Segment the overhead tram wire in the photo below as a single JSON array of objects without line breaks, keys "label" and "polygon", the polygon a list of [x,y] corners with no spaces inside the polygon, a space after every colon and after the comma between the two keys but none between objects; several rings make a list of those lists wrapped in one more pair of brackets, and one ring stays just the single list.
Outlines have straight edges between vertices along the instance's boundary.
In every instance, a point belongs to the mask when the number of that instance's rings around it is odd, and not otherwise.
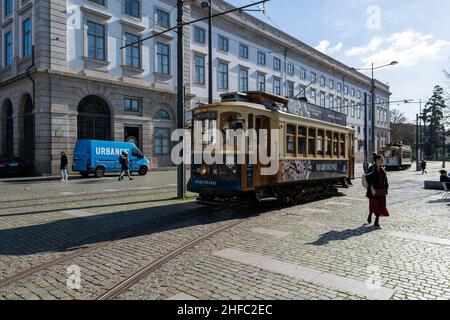
[{"label": "overhead tram wire", "polygon": [[[141,44],[142,42],[153,38],[171,31],[175,31],[180,26],[178,25],[175,26],[167,29],[163,31],[157,33],[145,38],[133,42],[120,47],[120,49],[124,49],[124,48],[138,44]],[[240,11],[246,8],[263,3],[271,1],[269,0],[262,0],[256,3],[237,8],[235,8],[222,12],[212,15],[212,18],[218,17],[224,15],[237,11]],[[181,23],[181,28],[182,27],[196,23],[202,21],[209,19],[209,16],[187,22],[185,22]]]}]

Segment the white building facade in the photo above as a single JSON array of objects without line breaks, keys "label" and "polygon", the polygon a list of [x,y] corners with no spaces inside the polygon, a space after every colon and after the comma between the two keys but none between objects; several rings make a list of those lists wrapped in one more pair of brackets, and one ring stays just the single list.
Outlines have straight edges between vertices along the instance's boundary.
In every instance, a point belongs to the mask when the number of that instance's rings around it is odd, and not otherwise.
[{"label": "white building facade", "polygon": [[[176,0],[2,0],[1,25],[0,109],[1,153],[12,154],[23,157],[32,163],[37,174],[57,173],[60,151],[66,151],[70,155],[77,139],[97,139],[135,142],[150,159],[153,167],[170,166],[170,133],[176,126],[176,88],[177,80],[176,33],[172,31],[152,38],[132,47],[121,48],[126,44],[154,35],[176,24]],[[348,125],[355,127],[359,141],[364,139],[364,92],[370,97],[371,83],[370,79],[275,28],[245,13],[236,12],[213,20],[213,89],[215,102],[220,100],[220,94],[232,91],[265,91],[284,96],[306,96],[311,102],[348,114]],[[187,110],[207,101],[208,71],[208,30],[206,21],[184,28],[184,76]],[[389,142],[389,87],[376,80],[376,101],[375,141],[378,149]],[[201,8],[199,0],[185,1],[184,22],[207,16],[207,9]],[[228,10],[232,5],[220,0],[213,0],[214,12]],[[369,132],[372,136],[372,111],[367,109],[369,116]],[[361,161],[362,142],[356,151]],[[35,58],[33,66],[32,52],[33,45]]]}]

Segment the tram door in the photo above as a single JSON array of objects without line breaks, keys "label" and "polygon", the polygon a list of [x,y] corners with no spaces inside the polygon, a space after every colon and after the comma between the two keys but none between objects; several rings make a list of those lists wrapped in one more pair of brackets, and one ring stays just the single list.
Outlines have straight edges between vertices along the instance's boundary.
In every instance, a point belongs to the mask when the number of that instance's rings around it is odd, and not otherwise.
[{"label": "tram door", "polygon": [[[268,117],[262,116],[255,116],[255,129],[257,133],[258,145],[258,162],[255,167],[254,178],[254,183],[255,187],[267,185],[276,182],[277,175],[273,176],[261,175],[261,169],[266,167],[270,167],[270,164],[265,165],[261,163],[259,152],[260,148],[263,147],[267,150],[267,156],[270,156],[272,151],[271,148],[271,142],[270,144],[271,138],[270,123],[271,119]],[[266,130],[267,134],[266,144],[264,146],[260,145],[265,141],[260,141],[260,130]]]}]

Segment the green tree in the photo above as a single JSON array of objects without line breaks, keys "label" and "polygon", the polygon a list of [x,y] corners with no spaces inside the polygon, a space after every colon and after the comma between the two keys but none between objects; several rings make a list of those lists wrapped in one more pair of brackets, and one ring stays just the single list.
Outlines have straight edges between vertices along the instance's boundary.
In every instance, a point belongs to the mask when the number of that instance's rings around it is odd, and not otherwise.
[{"label": "green tree", "polygon": [[445,118],[444,116],[448,108],[445,102],[444,93],[443,88],[439,86],[435,86],[434,91],[432,96],[426,104],[423,114],[423,120],[425,124],[425,137],[426,141],[425,148],[425,153],[429,156],[433,156],[438,159],[438,149],[442,147],[442,138],[444,134],[445,130],[444,122]]}]

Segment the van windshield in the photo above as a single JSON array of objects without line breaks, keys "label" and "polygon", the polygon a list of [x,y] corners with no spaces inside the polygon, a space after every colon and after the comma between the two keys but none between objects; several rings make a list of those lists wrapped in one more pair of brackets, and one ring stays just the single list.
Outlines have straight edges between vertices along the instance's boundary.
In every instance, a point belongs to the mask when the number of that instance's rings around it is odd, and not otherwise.
[{"label": "van windshield", "polygon": [[137,158],[143,157],[142,153],[138,150],[136,149],[132,149],[132,156],[135,157],[139,157]]}]

